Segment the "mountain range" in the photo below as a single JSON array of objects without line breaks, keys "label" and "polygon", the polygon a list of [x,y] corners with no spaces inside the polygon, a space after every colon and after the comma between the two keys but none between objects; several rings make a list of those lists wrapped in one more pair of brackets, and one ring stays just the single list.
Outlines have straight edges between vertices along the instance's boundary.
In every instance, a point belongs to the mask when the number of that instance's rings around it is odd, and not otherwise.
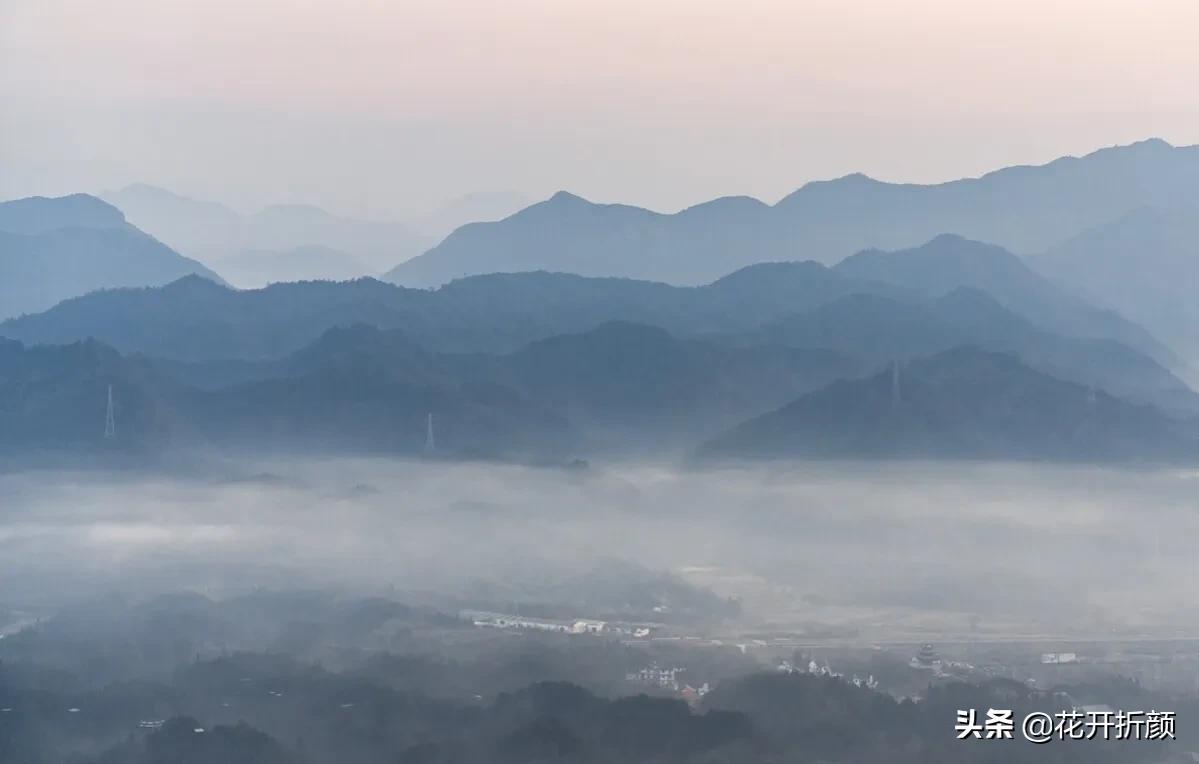
[{"label": "mountain range", "polygon": [[[928,407],[939,393],[977,415],[978,443],[963,443],[935,407],[878,432],[826,433],[818,438],[831,455],[934,455],[939,448],[982,457],[1065,458],[1070,442],[1044,439],[1034,430],[1008,432],[1001,413],[1013,398],[1030,411],[1044,410],[1045,426],[1087,433],[1095,441],[1078,458],[1115,459],[1139,438],[1157,437],[1161,445],[1143,450],[1145,458],[1183,457],[1199,397],[1153,354],[1163,349],[1138,327],[1065,293],[1003,249],[946,235],[912,250],[860,253],[831,268],[814,262],[752,265],[702,287],[546,273],[498,274],[461,279],[436,290],[407,289],[372,280],[283,284],[240,292],[195,276],[156,288],[109,290],[66,301],[46,312],[0,323],[0,334],[14,339],[4,373],[6,429],[17,442],[95,442],[107,384],[114,388],[126,443],[212,443],[417,452],[424,441],[427,414],[435,413],[439,442],[451,453],[522,458],[614,451],[677,452],[713,438],[712,454],[735,455],[746,427],[762,450],[746,449],[745,456],[771,455],[769,431],[816,426],[803,416],[792,423],[790,412],[828,407],[837,422],[855,406],[873,412],[880,383],[861,376],[894,363],[913,374],[910,403]],[[1072,396],[1102,402],[1119,416],[1092,432],[1087,410],[1060,406]],[[808,446],[782,445],[776,453],[804,453]]]},{"label": "mountain range", "polygon": [[0,348],[0,436],[8,446],[57,445],[94,448],[102,442],[109,386],[113,391],[121,444],[133,448],[208,444],[268,446],[280,449],[355,449],[414,452],[424,447],[427,414],[434,413],[439,446],[454,454],[547,456],[557,453],[616,449],[686,447],[758,412],[862,369],[854,362],[831,352],[772,348],[732,348],[674,337],[658,328],[611,322],[584,333],[543,340],[506,355],[446,354],[427,351],[402,333],[361,325],[332,329],[310,345],[278,361],[190,364],[124,356],[93,339],[67,345],[27,347],[8,340]]},{"label": "mountain range", "polygon": [[185,254],[213,265],[240,287],[258,287],[274,281],[292,281],[307,278],[352,278],[382,271],[388,262],[408,257],[426,247],[429,240],[401,224],[338,217],[316,206],[295,204],[269,206],[247,216],[219,203],[192,199],[146,184],[135,184],[100,196],[123,211],[130,220]]},{"label": "mountain range", "polygon": [[596,204],[564,191],[498,222],[464,225],[426,253],[401,263],[386,274],[388,280],[414,287],[434,287],[465,276],[488,273],[548,270],[595,276],[622,276],[683,285],[703,284],[740,267],[759,262],[802,259],[831,263],[866,249],[907,249],[947,232],[998,245],[1023,255],[1042,252],[1089,228],[1106,224],[1138,208],[1170,206],[1199,192],[1199,147],[1175,147],[1158,139],[1100,150],[1082,157],[1064,157],[1038,167],[1008,167],[980,177],[930,185],[884,183],[856,173],[836,180],[809,183],[772,206],[747,197],[725,197],[667,215],[621,204]]},{"label": "mountain range", "polygon": [[154,289],[108,291],[66,301],[47,312],[0,323],[0,335],[30,343],[66,344],[94,336],[119,350],[182,362],[263,361],[298,351],[331,328],[361,323],[383,329],[401,329],[415,342],[436,352],[504,354],[541,339],[584,332],[611,321],[635,322],[732,347],[776,345],[805,350],[830,350],[866,365],[930,354],[965,344],[1017,354],[1037,369],[1172,411],[1199,412],[1199,399],[1173,371],[1170,353],[1137,326],[1080,301],[1029,270],[1020,259],[1000,249],[944,235],[913,251],[861,253],[831,268],[813,262],[753,265],[702,287],[680,287],[622,279],[597,279],[550,273],[500,274],[462,279],[435,291],[406,289],[371,280],[278,284],[262,290],[234,291],[195,277]]},{"label": "mountain range", "polygon": [[1033,368],[1056,377],[1103,390],[1128,399],[1186,415],[1199,414],[1199,397],[1183,380],[1150,357],[1113,340],[1067,337],[1044,330],[1002,305],[984,291],[961,286],[938,298],[909,301],[865,293],[851,295],[723,339],[738,344],[830,349],[873,365],[931,355],[964,345],[1013,354]]},{"label": "mountain range", "polygon": [[[89,195],[0,203],[0,428],[0,443],[11,448],[98,447],[107,390],[112,387],[121,431],[113,444],[138,450],[200,444],[417,452],[425,444],[427,417],[434,413],[440,453],[542,459],[568,454],[700,451],[720,457],[941,457],[1083,460],[1192,459],[1199,409],[1189,360],[1199,356],[1199,312],[1191,308],[1199,218],[1185,200],[1199,188],[1199,149],[1146,142],[934,186],[882,184],[859,175],[806,186],[772,206],[747,198],[723,198],[668,216],[624,205],[596,205],[565,192],[501,219],[459,226],[438,246],[389,274],[407,286],[359,277],[420,238],[402,225],[340,218],[312,206],[280,205],[249,215],[141,185],[108,195],[165,235],[224,263],[234,283],[271,285],[241,290],[132,224],[117,207]],[[439,226],[474,214],[500,217],[512,194],[469,196],[444,210]]]},{"label": "mountain range", "polygon": [[239,288],[255,288],[274,282],[316,279],[340,280],[381,273],[396,262],[420,253],[459,226],[472,221],[501,219],[526,205],[525,197],[513,192],[480,192],[459,197],[408,223],[374,221],[342,217],[312,205],[272,205],[247,215],[220,203],[194,199],[146,184],[133,184],[120,189],[102,192],[99,196],[123,211],[132,222],[181,252],[213,265]]},{"label": "mountain range", "polygon": [[866,378],[838,382],[736,427],[701,447],[702,456],[729,458],[857,458],[868,457],[1006,459],[1090,462],[1180,460],[1192,462],[1199,456],[1199,443],[1193,423],[1182,424],[1147,406],[1141,406],[1033,371],[1014,356],[967,348],[959,348],[907,364],[898,364]]},{"label": "mountain range", "polygon": [[[739,348],[676,338],[655,327],[612,322],[581,334],[549,338],[502,356],[429,352],[400,332],[357,326],[331,330],[309,346],[279,361],[193,364],[124,356],[94,340],[62,346],[27,347],[12,341],[0,342],[0,446],[25,450],[43,448],[94,451],[104,446],[139,453],[202,446],[275,451],[376,451],[413,454],[426,450],[427,417],[432,416],[437,452],[445,456],[543,460],[599,453],[672,453],[708,440],[702,455],[725,457],[943,457],[1070,460],[1185,460],[1197,456],[1194,423],[1035,371],[1012,356],[961,347],[862,378],[863,366],[832,351],[801,351],[772,346]],[[105,439],[104,422],[109,390],[113,393],[116,438]]]},{"label": "mountain range", "polygon": [[0,203],[0,317],[11,317],[45,310],[66,299],[98,290],[135,286],[158,286],[192,274],[223,284],[220,277],[199,262],[185,258],[127,222],[120,210],[94,197],[81,194],[56,198],[35,197]]},{"label": "mountain range", "polygon": [[[194,278],[159,289],[99,293],[67,301],[42,314],[0,323],[0,335],[28,342],[64,343],[94,336],[121,350],[184,360],[275,357],[296,350],[333,326],[364,322],[382,328],[401,328],[427,347],[445,351],[506,352],[532,341],[559,334],[584,331],[606,321],[625,320],[658,326],[680,335],[743,331],[858,292],[919,301],[963,286],[988,292],[1011,310],[1062,336],[1114,340],[1169,365],[1170,353],[1142,329],[1114,314],[1082,302],[1029,269],[1021,260],[999,248],[944,235],[917,249],[891,253],[874,252],[851,258],[832,268],[809,262],[752,265],[701,287],[676,287],[654,282],[548,273],[496,274],[458,280],[436,290],[406,289],[367,279],[343,283],[276,284],[265,289],[236,292]],[[927,271],[936,271],[937,278],[922,286],[918,283]]]},{"label": "mountain range", "polygon": [[1152,332],[1184,357],[1199,358],[1199,302],[1194,297],[1199,287],[1199,208],[1180,199],[1168,207],[1145,207],[1134,210],[1113,221],[1084,231],[1027,260],[1036,270],[1099,304],[1108,305]]}]

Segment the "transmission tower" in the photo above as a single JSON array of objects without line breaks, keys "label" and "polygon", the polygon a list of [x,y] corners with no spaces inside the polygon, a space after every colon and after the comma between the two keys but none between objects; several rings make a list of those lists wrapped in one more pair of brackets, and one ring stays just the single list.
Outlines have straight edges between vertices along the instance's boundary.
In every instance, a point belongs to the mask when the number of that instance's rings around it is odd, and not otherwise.
[{"label": "transmission tower", "polygon": [[434,425],[433,414],[429,413],[427,416],[427,423],[426,438],[424,447],[424,451],[429,454],[435,453],[436,449],[434,433]]},{"label": "transmission tower", "polygon": [[110,384],[107,390],[107,403],[104,438],[110,441],[116,437],[116,429],[113,390]]},{"label": "transmission tower", "polygon": [[898,408],[901,402],[900,367],[899,361],[897,359],[892,362],[892,402],[893,408]]}]

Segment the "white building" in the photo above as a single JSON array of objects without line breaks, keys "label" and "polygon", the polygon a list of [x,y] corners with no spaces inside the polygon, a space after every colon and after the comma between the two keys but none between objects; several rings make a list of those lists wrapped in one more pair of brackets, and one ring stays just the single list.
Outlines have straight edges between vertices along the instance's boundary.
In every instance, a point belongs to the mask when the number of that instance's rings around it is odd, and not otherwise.
[{"label": "white building", "polygon": [[573,632],[574,624],[566,622],[481,611],[462,611],[459,616],[466,620],[470,620],[475,626],[505,629],[519,629],[550,632],[565,633]]},{"label": "white building", "polygon": [[584,619],[575,620],[571,631],[576,634],[598,634],[605,631],[607,624],[603,621]]}]

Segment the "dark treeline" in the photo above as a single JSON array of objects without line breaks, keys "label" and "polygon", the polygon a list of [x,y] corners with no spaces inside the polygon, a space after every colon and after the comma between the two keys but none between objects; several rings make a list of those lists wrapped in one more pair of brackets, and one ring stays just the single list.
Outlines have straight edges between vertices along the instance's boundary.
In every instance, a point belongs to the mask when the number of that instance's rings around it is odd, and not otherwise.
[{"label": "dark treeline", "polygon": [[[832,678],[806,675],[754,674],[720,684],[696,709],[677,699],[642,694],[606,698],[569,682],[543,681],[478,702],[439,699],[410,689],[391,687],[366,674],[341,674],[274,656],[246,655],[185,665],[166,683],[115,683],[85,694],[26,687],[0,673],[0,759],[25,764],[166,764],[368,762],[403,764],[558,762],[853,762],[861,764],[912,764],[932,762],[1160,762],[1187,741],[1055,741],[1041,747],[1019,739],[957,741],[953,728],[958,708],[1012,708],[1018,719],[1031,710],[1057,711],[1054,696],[1005,681],[932,687],[921,701],[903,701]],[[1128,697],[1137,704],[1166,704],[1178,712],[1180,728],[1197,716],[1199,705],[1133,690]],[[148,728],[139,728],[139,718],[147,709],[168,715],[165,719],[145,719]]]}]

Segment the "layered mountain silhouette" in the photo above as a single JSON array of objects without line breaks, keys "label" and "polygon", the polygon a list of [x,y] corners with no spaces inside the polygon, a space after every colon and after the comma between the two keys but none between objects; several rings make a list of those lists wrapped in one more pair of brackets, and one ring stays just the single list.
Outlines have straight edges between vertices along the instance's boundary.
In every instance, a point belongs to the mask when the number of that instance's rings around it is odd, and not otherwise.
[{"label": "layered mountain silhouette", "polygon": [[1194,460],[1199,452],[1193,424],[1182,424],[1147,406],[1141,406],[1033,370],[1013,356],[960,347],[922,360],[896,366],[862,379],[841,381],[736,427],[705,445],[699,452],[706,457],[739,458],[961,458],[1081,461]]},{"label": "layered mountain silhouette", "polygon": [[[297,350],[334,326],[364,323],[386,329],[402,328],[424,345],[440,350],[470,352],[509,352],[529,342],[563,333],[584,331],[614,319],[653,324],[681,334],[752,328],[759,322],[850,293],[864,285],[815,265],[798,264],[791,266],[761,266],[763,273],[742,273],[703,288],[685,288],[619,279],[589,279],[570,275],[541,273],[485,276],[459,281],[435,291],[405,289],[369,279],[343,283],[317,282],[273,285],[261,290],[233,291],[200,279],[184,279],[162,288],[98,293],[65,302],[44,313],[0,324],[0,335],[35,343],[67,343],[94,336],[122,350],[181,360],[272,358]],[[798,288],[793,292],[786,287],[793,274]],[[818,286],[806,277],[816,274]]]},{"label": "layered mountain silhouette", "polygon": [[[400,370],[369,354],[348,350],[293,376],[258,380],[215,390],[199,390],[141,359],[124,357],[95,340],[63,346],[28,348],[6,340],[0,347],[0,447],[25,451],[36,448],[99,453],[114,450],[145,453],[170,447],[185,449],[207,446],[269,447],[285,451],[316,449],[324,451],[367,450],[414,452],[424,443],[426,414],[436,410],[442,437],[460,454],[519,455],[546,453],[570,443],[566,423],[509,391],[486,385],[430,380]],[[113,390],[116,437],[105,437],[108,390]]]},{"label": "layered mountain silhouette", "polygon": [[724,339],[749,345],[771,344],[799,348],[827,348],[874,365],[935,354],[964,345],[1013,354],[1035,369],[1060,378],[1095,387],[1132,400],[1187,415],[1199,413],[1199,396],[1179,377],[1148,356],[1112,340],[1070,338],[1049,332],[1007,309],[985,292],[963,286],[935,299],[907,301],[871,294],[855,294]]},{"label": "layered mountain silhouette", "polygon": [[136,184],[102,194],[103,198],[122,210],[134,224],[188,255],[212,264],[239,287],[257,287],[276,281],[355,278],[382,271],[391,264],[427,247],[430,239],[399,223],[352,219],[338,216],[312,205],[274,205],[245,216],[220,203],[196,200],[145,184]]},{"label": "layered mountain silhouette", "polygon": [[0,203],[0,231],[21,235],[38,235],[66,228],[111,229],[122,229],[127,227],[127,222],[120,210],[92,196],[85,194],[75,194],[56,198],[30,197]]},{"label": "layered mountain silhouette", "polygon": [[[546,273],[496,274],[457,280],[437,290],[406,289],[378,282],[278,284],[263,290],[236,292],[193,279],[158,289],[102,293],[68,301],[45,313],[0,324],[0,335],[29,342],[67,343],[93,335],[119,349],[184,360],[275,357],[301,348],[332,326],[364,323],[383,328],[402,328],[423,345],[442,351],[508,352],[536,339],[587,330],[607,321],[622,320],[658,326],[680,336],[745,331],[859,292],[915,302],[963,286],[1000,294],[1003,306],[1062,336],[1110,339],[1168,363],[1170,354],[1140,328],[1111,313],[1088,306],[1031,271],[1007,251],[947,235],[914,250],[892,253],[867,252],[831,269],[816,263],[768,263],[748,267],[702,287],[676,287],[652,282]],[[938,272],[931,285],[920,285],[920,274],[929,269]]]},{"label": "layered mountain silhouette", "polygon": [[1114,311],[1095,307],[1034,272],[1022,259],[999,247],[944,234],[919,247],[897,251],[868,250],[850,256],[835,266],[836,271],[848,276],[886,283],[926,297],[935,297],[961,287],[985,291],[1006,307],[1040,326],[1069,337],[1110,338],[1143,350],[1165,363],[1175,362],[1174,353],[1147,332]]},{"label": "layered mountain silhouette", "polygon": [[[443,354],[426,350],[401,333],[360,326],[331,330],[308,348],[276,362],[243,362],[222,367],[126,357],[95,341],[29,348],[8,340],[0,345],[0,444],[9,449],[123,450],[141,452],[214,446],[278,451],[376,451],[413,454],[426,450],[427,415],[434,414],[437,452],[444,456],[547,459],[609,451],[669,453],[709,439],[704,455],[745,458],[836,457],[956,457],[1082,461],[1195,459],[1194,424],[1031,369],[1012,356],[962,347],[862,378],[860,365],[833,352],[788,350],[780,347],[731,348],[672,336],[654,327],[615,323],[581,334],[550,338],[503,356]],[[117,435],[106,439],[107,390],[113,390]]]},{"label": "layered mountain silhouette", "polygon": [[62,300],[102,289],[162,285],[192,274],[221,283],[220,277],[200,263],[182,256],[125,221],[121,211],[94,197],[83,194],[56,198],[35,197],[0,203],[0,317],[9,317],[46,310]]},{"label": "layered mountain silhouette", "polygon": [[669,215],[620,204],[596,204],[563,191],[499,222],[465,225],[428,252],[396,266],[385,278],[407,286],[431,287],[474,274],[547,270],[595,276],[624,276],[683,285],[703,284],[737,268],[758,262],[803,259],[831,263],[865,249],[913,248],[945,231],[992,243],[1022,254],[1041,252],[1088,228],[1105,224],[1143,206],[1168,206],[1199,193],[1199,147],[1175,147],[1157,139],[1101,150],[1080,158],[1065,157],[1038,167],[1010,167],[976,178],[931,185],[885,183],[860,175],[808,184],[771,206],[750,198],[722,198]]},{"label": "layered mountain silhouette", "polygon": [[284,250],[247,250],[238,252],[235,257],[226,258],[219,261],[222,275],[240,288],[258,288],[280,282],[328,280],[326,281],[342,281],[358,279],[373,269],[355,256],[323,246],[303,246]]},{"label": "layered mountain silhouette", "polygon": [[469,223],[498,221],[507,217],[528,206],[532,200],[517,192],[508,190],[472,192],[450,200],[415,220],[412,225],[415,229],[432,241],[439,241],[458,228]]},{"label": "layered mountain silhouette", "polygon": [[1148,329],[1188,359],[1199,359],[1199,301],[1194,298],[1199,289],[1199,207],[1173,207],[1167,208],[1140,208],[1104,225],[1089,229],[1029,259],[1029,263],[1041,273],[1076,290],[1091,299],[1113,307]]},{"label": "layered mountain silhouette", "polygon": [[679,339],[658,328],[614,321],[582,334],[562,335],[534,342],[504,360],[505,372],[532,397],[542,401],[610,448],[644,445],[647,437],[679,444],[693,443],[803,391],[810,391],[846,376],[857,376],[865,367],[850,356],[823,349],[793,349],[776,346],[728,347],[704,341]]},{"label": "layered mountain silhouette", "polygon": [[614,322],[582,334],[551,338],[503,356],[446,354],[427,351],[402,333],[360,325],[331,330],[309,346],[278,361],[185,363],[126,357],[93,340],[62,346],[25,346],[8,340],[0,348],[0,418],[7,446],[102,446],[109,385],[114,389],[121,445],[140,448],[165,444],[270,445],[275,448],[357,449],[416,452],[424,448],[428,413],[435,414],[438,446],[451,454],[550,456],[569,449],[685,448],[746,418],[844,376],[860,373],[862,366],[835,353],[777,348],[731,348],[674,337],[658,328]]}]

